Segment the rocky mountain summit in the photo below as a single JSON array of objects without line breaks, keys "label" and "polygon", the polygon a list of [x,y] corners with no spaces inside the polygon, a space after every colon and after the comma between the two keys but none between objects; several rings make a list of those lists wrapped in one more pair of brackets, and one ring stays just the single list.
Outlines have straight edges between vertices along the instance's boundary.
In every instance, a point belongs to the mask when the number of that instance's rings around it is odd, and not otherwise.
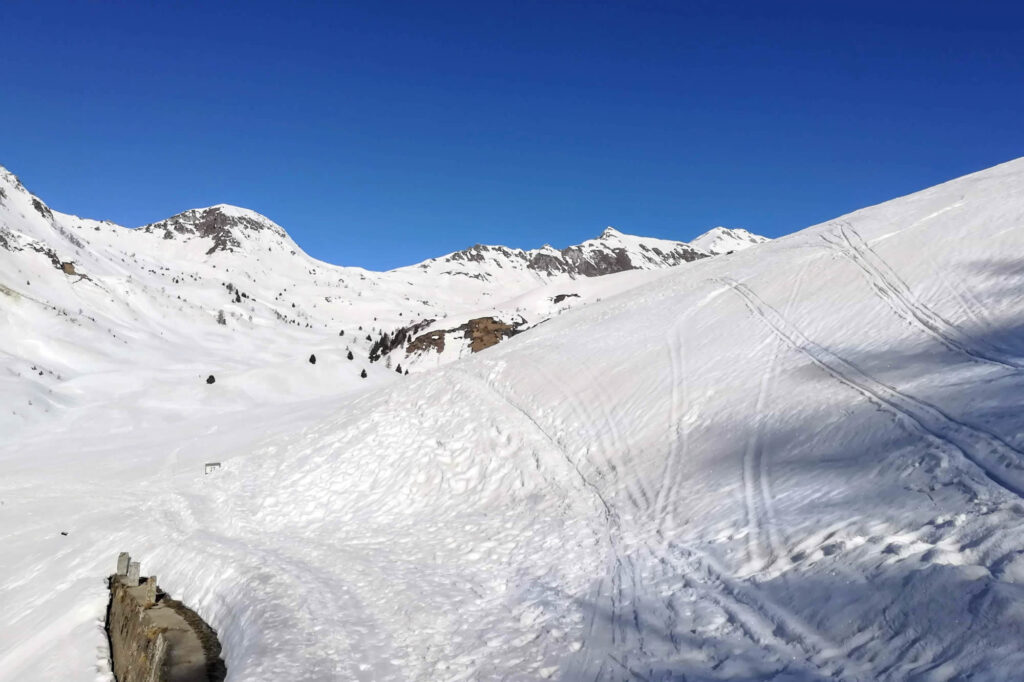
[{"label": "rocky mountain summit", "polygon": [[209,239],[211,244],[206,252],[207,256],[219,251],[230,251],[240,248],[242,244],[256,234],[266,232],[283,239],[291,241],[284,229],[264,216],[251,210],[224,204],[205,208],[191,209],[161,221],[138,228],[141,232],[162,234],[163,240],[200,238]]}]

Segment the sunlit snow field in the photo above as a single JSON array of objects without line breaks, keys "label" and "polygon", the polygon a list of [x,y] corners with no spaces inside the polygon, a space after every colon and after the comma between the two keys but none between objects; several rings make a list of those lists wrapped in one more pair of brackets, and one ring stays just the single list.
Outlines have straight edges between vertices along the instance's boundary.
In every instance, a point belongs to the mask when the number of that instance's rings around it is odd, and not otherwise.
[{"label": "sunlit snow field", "polygon": [[[167,343],[127,338],[133,320],[110,325],[126,342],[80,330],[28,298],[0,293],[0,331],[7,340],[0,463],[0,679],[107,680],[104,583],[119,551],[130,551],[167,591],[194,607],[220,634],[230,680],[795,680],[1014,679],[1024,665],[1024,244],[1024,161],[1019,160],[729,255],[622,278],[623,286],[480,354],[408,377],[381,371],[362,382],[335,336],[296,329],[277,342],[208,324],[156,330]],[[60,384],[29,384],[26,357],[67,374]],[[223,469],[205,477],[206,461],[223,461]]]}]

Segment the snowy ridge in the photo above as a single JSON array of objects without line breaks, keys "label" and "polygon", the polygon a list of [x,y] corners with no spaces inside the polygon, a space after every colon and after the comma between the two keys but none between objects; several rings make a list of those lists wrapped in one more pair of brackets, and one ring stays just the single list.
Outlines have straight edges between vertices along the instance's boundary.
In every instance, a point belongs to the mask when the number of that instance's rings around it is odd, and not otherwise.
[{"label": "snowy ridge", "polygon": [[[643,679],[748,680],[1015,679],[1024,662],[1024,411],[1024,298],[1024,162],[1023,158],[721,258],[704,258],[680,267],[561,279],[522,292],[509,310],[550,304],[560,286],[594,298],[486,351],[400,380],[374,363],[367,383],[346,382],[351,361],[318,349],[316,365],[304,361],[312,330],[283,324],[293,335],[268,346],[271,335],[229,333],[215,322],[190,326],[190,347],[167,353],[131,315],[156,295],[93,316],[133,340],[110,357],[66,331],[89,322],[69,323],[37,302],[87,293],[77,283],[49,284],[49,260],[34,252],[0,252],[4,266],[45,263],[47,296],[6,274],[2,282],[35,298],[0,296],[14,357],[46,358],[49,367],[78,352],[75,392],[41,376],[39,397],[50,387],[65,404],[26,422],[8,422],[0,450],[0,601],[0,679],[105,679],[102,577],[119,550],[129,549],[219,631],[231,680]],[[209,363],[224,342],[224,379],[209,387],[184,370]],[[3,396],[38,376],[10,365]],[[219,250],[208,257],[234,276],[240,253]],[[275,257],[260,279],[291,263],[320,268],[299,256]],[[358,285],[366,297],[399,290],[383,279]],[[317,270],[320,283],[361,273]],[[483,295],[462,310],[472,315],[491,304]],[[223,461],[216,475],[202,476],[203,461]],[[479,278],[449,277],[453,281],[490,291]],[[119,279],[93,276],[116,293]]]},{"label": "snowy ridge", "polygon": [[752,233],[742,228],[735,228],[715,227],[699,236],[690,242],[690,246],[703,252],[714,255],[725,254],[745,249],[770,240],[766,238]]},{"label": "snowy ridge", "polygon": [[[426,261],[413,267],[444,275],[466,275],[485,280],[495,277],[507,277],[502,271],[518,271],[528,273],[538,282],[558,276],[579,277],[593,277],[638,269],[652,269],[669,267],[706,257],[710,254],[686,243],[624,234],[609,226],[598,238],[559,250],[549,245],[533,250],[514,249],[501,246],[476,245],[470,248]],[[453,264],[463,266],[452,270]]]}]

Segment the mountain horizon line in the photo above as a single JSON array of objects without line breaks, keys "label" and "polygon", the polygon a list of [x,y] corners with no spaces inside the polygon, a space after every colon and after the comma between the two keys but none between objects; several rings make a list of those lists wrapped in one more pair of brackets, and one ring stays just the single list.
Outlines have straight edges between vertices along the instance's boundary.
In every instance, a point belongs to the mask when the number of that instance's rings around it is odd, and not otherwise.
[{"label": "mountain horizon line", "polygon": [[[743,228],[718,225],[709,228],[689,240],[654,237],[622,230],[608,224],[597,236],[559,248],[547,242],[537,247],[517,247],[499,243],[477,242],[468,246],[407,264],[381,270],[366,269],[373,271],[386,272],[415,267],[425,263],[442,260],[477,249],[503,249],[528,256],[551,251],[563,252],[581,247],[590,243],[617,237],[624,237],[650,241],[669,242],[677,246],[688,247],[709,255],[715,255],[726,252],[721,250],[701,248],[701,244],[710,245],[722,239],[730,243],[760,243],[770,239]],[[0,176],[7,175],[9,181],[21,188],[42,206],[44,210],[59,213],[69,218],[114,226],[126,230],[151,231],[165,225],[192,219],[196,216],[209,216],[220,214],[228,219],[253,221],[280,234],[310,257],[325,263],[345,267],[363,267],[358,265],[345,265],[313,256],[298,244],[286,228],[271,218],[251,208],[223,202],[207,206],[189,208],[156,221],[133,227],[120,224],[111,220],[84,217],[77,214],[52,209],[47,202],[24,185],[16,174],[0,163]]]}]

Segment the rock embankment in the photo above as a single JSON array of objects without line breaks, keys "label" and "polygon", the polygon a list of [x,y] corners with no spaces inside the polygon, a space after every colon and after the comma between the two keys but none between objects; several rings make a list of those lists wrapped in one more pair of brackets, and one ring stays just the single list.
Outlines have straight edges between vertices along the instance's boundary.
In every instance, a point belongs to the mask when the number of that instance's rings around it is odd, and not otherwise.
[{"label": "rock embankment", "polygon": [[156,576],[140,577],[140,563],[131,561],[128,553],[120,553],[118,560],[117,572],[109,578],[111,597],[108,610],[107,625],[114,674],[117,682],[221,682],[226,674],[226,668],[220,656],[221,648],[215,632],[194,612],[158,589]]}]

